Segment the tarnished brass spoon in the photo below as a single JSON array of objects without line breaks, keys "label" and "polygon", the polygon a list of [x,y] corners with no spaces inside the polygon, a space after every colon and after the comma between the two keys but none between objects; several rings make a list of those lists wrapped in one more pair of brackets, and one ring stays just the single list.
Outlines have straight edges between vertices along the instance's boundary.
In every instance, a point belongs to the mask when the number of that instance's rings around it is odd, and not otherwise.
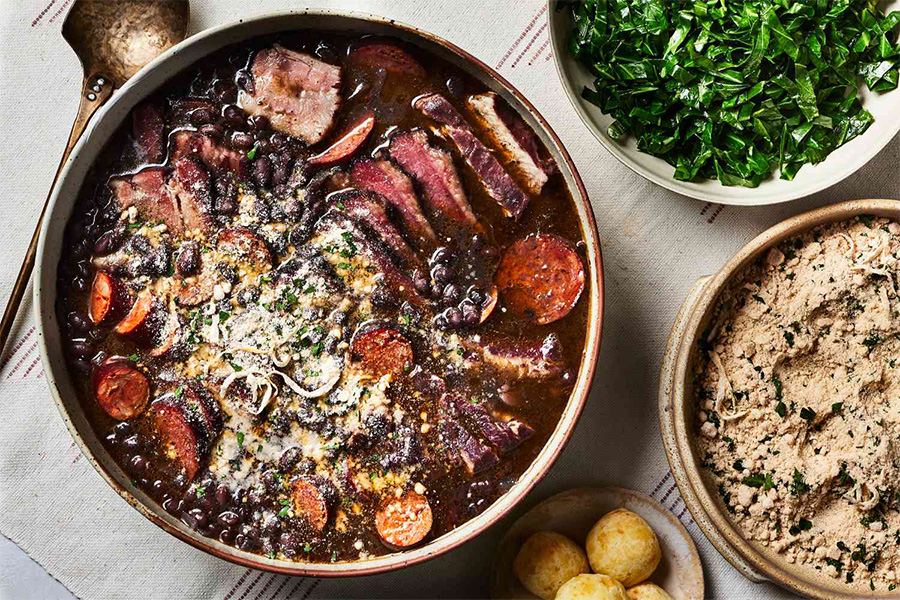
[{"label": "tarnished brass spoon", "polygon": [[[120,87],[142,67],[164,51],[184,39],[187,31],[189,12],[189,0],[76,0],[63,23],[62,35],[78,56],[83,68],[84,76],[80,105],[58,169],[51,185],[51,193],[71,151],[84,132],[91,117],[110,97],[115,89]],[[34,265],[39,234],[50,195],[48,195],[0,324],[0,355],[5,347]]]}]

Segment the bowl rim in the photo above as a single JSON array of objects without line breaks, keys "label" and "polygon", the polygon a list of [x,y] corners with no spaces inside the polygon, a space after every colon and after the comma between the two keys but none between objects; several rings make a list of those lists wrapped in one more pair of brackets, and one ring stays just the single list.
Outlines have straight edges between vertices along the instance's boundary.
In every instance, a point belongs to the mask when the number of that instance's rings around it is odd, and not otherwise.
[{"label": "bowl rim", "polygon": [[792,574],[792,569],[766,557],[749,542],[719,507],[719,503],[707,487],[694,454],[692,428],[686,417],[690,403],[691,356],[697,339],[719,295],[736,274],[774,245],[821,225],[847,220],[860,215],[870,214],[900,218],[900,200],[882,199],[846,201],[805,212],[787,219],[762,232],[738,251],[712,276],[701,277],[694,285],[674,323],[666,349],[660,376],[659,397],[659,415],[661,431],[668,461],[682,496],[700,529],[718,551],[747,578],[755,582],[769,581],[796,593],[821,600],[900,599],[900,591],[892,594],[872,595],[863,592],[839,591],[817,585],[816,580]]},{"label": "bowl rim", "polygon": [[[516,87],[481,60],[444,38],[397,20],[357,11],[306,8],[270,12],[232,21],[198,32],[166,51],[143,68],[119,90],[100,111],[72,152],[54,187],[41,230],[33,290],[33,298],[38,311],[37,327],[41,359],[51,393],[66,427],[90,464],[119,495],[146,518],[171,535],[209,554],[237,564],[280,574],[325,577],[344,577],[368,575],[391,571],[426,561],[451,551],[484,532],[514,508],[549,471],[569,441],[589,396],[599,356],[604,310],[604,281],[600,238],[589,197],[573,160],[548,122]],[[64,226],[71,214],[66,210],[61,226],[57,221],[59,217],[61,192],[82,151],[110,110],[153,71],[178,59],[179,52],[213,37],[237,31],[239,39],[247,39],[280,31],[304,29],[297,21],[305,17],[328,18],[391,29],[402,39],[453,55],[518,102],[543,131],[549,146],[562,161],[569,191],[576,206],[580,226],[586,243],[590,283],[588,320],[583,352],[575,387],[555,429],[536,457],[511,488],[482,513],[458,527],[415,549],[364,560],[333,563],[309,563],[278,560],[242,551],[194,532],[160,509],[154,511],[146,494],[118,479],[93,451],[72,420],[63,401],[51,354],[61,354],[60,348],[49,348],[46,332],[55,327],[56,265],[47,255],[49,231]],[[267,34],[255,32],[253,28],[284,21],[284,27],[274,27]],[[132,92],[142,98],[159,88]],[[68,378],[64,365],[58,377]],[[222,48],[237,41],[233,40],[216,46]]]},{"label": "bowl rim", "polygon": [[623,146],[611,140],[588,112],[588,103],[581,98],[580,90],[576,89],[563,63],[568,59],[580,68],[584,68],[568,54],[566,35],[567,28],[557,24],[569,18],[558,5],[567,0],[547,0],[547,21],[556,71],[566,95],[585,126],[608,152],[629,169],[649,181],[678,194],[706,202],[738,206],[761,206],[784,203],[807,197],[836,185],[862,168],[877,156],[900,132],[900,119],[881,123],[892,132],[873,144],[869,152],[860,152],[852,154],[849,160],[829,162],[828,176],[818,178],[816,182],[802,189],[797,185],[797,191],[784,191],[770,192],[763,189],[764,184],[754,189],[752,196],[733,198],[724,196],[722,190],[732,189],[712,179],[704,184],[692,182],[680,182],[671,177],[662,176],[633,160]]}]

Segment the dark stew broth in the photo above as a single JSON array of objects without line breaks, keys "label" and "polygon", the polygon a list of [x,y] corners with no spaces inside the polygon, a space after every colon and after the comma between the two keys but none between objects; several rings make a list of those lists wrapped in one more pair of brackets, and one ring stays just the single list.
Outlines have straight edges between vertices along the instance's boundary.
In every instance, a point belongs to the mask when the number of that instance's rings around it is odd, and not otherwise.
[{"label": "dark stew broth", "polygon": [[409,548],[454,529],[490,506],[531,464],[556,426],[575,384],[586,338],[589,275],[575,204],[548,153],[522,119],[478,81],[440,59],[395,40],[293,32],[227,48],[192,66],[139,106],[110,142],[89,174],[67,229],[59,274],[59,310],[70,368],[84,409],[109,452],[138,485],[188,526],[241,549],[283,559],[320,562],[357,560]]}]

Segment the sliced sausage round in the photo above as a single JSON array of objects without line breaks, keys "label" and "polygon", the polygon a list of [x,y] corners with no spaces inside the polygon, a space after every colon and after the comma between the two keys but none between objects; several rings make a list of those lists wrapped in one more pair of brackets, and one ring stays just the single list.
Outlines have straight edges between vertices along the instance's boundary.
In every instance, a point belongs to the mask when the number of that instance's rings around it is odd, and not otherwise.
[{"label": "sliced sausage round", "polygon": [[180,306],[189,307],[197,306],[206,302],[212,297],[217,279],[216,270],[211,261],[201,257],[201,265],[199,274],[187,277],[179,281],[181,285],[176,288],[175,299]]},{"label": "sliced sausage round", "polygon": [[428,500],[425,496],[409,489],[399,498],[391,496],[377,510],[375,520],[377,530],[383,542],[391,548],[402,549],[408,548],[422,541],[431,530],[433,519],[432,511]]},{"label": "sliced sausage round", "polygon": [[585,287],[585,274],[582,262],[572,245],[558,236],[549,234],[533,234],[515,242],[503,253],[495,277],[495,282],[509,310],[516,316],[520,316],[540,325],[551,323],[567,315],[577,303]]},{"label": "sliced sausage round", "polygon": [[210,445],[221,432],[223,425],[222,411],[219,402],[208,389],[196,381],[188,381],[180,387],[180,393],[188,408],[201,416],[205,435]]},{"label": "sliced sausage round", "polygon": [[366,141],[371,133],[375,123],[374,116],[368,115],[350,127],[346,133],[325,150],[309,159],[308,164],[325,166],[335,164],[353,156]]},{"label": "sliced sausage round", "polygon": [[306,520],[316,531],[322,531],[327,524],[328,516],[327,504],[321,491],[307,478],[299,478],[293,482],[292,500],[295,513],[300,517]]},{"label": "sliced sausage round", "polygon": [[124,284],[118,279],[104,272],[99,272],[95,275],[92,285],[89,303],[89,316],[92,322],[96,325],[121,317],[129,308],[131,299]]},{"label": "sliced sausage round", "polygon": [[161,304],[149,290],[143,290],[138,296],[130,310],[114,329],[117,333],[130,339],[140,345],[147,346],[152,345],[158,336],[165,322],[166,314]]},{"label": "sliced sausage round", "polygon": [[232,255],[239,260],[247,260],[255,266],[257,270],[264,271],[271,269],[273,262],[271,254],[264,240],[254,232],[246,228],[240,227],[224,230],[219,234],[217,242],[217,250]]},{"label": "sliced sausage round", "polygon": [[155,358],[168,357],[175,349],[180,339],[181,333],[181,327],[177,315],[171,314],[167,320],[162,332],[159,344],[150,351],[149,355]]},{"label": "sliced sausage round", "polygon": [[154,418],[154,423],[161,442],[169,453],[173,454],[184,470],[189,480],[193,479],[199,469],[201,460],[206,448],[207,442],[203,433],[199,415],[193,412],[184,401],[172,393],[163,395],[153,402],[150,409]]},{"label": "sliced sausage round", "polygon": [[95,398],[102,409],[114,419],[122,421],[135,417],[143,412],[149,402],[149,383],[145,375],[128,359],[113,357],[94,368],[92,375],[92,381]]},{"label": "sliced sausage round", "polygon": [[414,356],[411,344],[407,338],[395,328],[387,325],[359,329],[351,342],[351,352],[354,361],[358,362],[362,369],[374,376],[382,376],[390,373],[395,379],[411,369]]}]

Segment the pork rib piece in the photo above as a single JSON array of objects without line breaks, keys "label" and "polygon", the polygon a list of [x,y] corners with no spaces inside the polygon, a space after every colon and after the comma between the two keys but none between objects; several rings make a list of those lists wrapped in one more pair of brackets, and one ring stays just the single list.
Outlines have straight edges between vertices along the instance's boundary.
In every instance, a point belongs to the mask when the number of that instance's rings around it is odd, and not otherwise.
[{"label": "pork rib piece", "polygon": [[408,173],[414,177],[422,189],[426,203],[433,215],[439,215],[453,222],[462,224],[472,230],[481,228],[470,206],[452,159],[448,153],[431,145],[425,131],[418,129],[392,136],[389,148],[390,156]]},{"label": "pork rib piece", "polygon": [[398,212],[408,235],[418,249],[428,253],[437,242],[437,237],[428,220],[423,213],[411,181],[401,169],[391,161],[384,159],[357,161],[352,167],[351,176],[354,185],[362,189],[374,192],[384,197]]},{"label": "pork rib piece", "polygon": [[244,180],[249,174],[249,161],[240,153],[218,145],[210,138],[192,130],[183,130],[175,133],[173,137],[174,145],[172,159],[176,161],[180,158],[193,157],[197,158],[209,169],[218,175],[233,174],[240,180]]},{"label": "pork rib piece", "polygon": [[477,138],[470,126],[456,108],[445,98],[438,93],[420,97],[415,103],[415,107],[425,115],[441,125],[441,132],[455,143],[461,154],[479,178],[489,194],[500,206],[506,216],[517,219],[528,205],[529,198],[504,169],[487,147]]},{"label": "pork rib piece", "polygon": [[386,199],[376,193],[354,190],[336,194],[331,197],[331,204],[339,210],[344,211],[358,221],[366,224],[388,247],[404,264],[408,269],[422,267],[421,260],[402,236],[400,232],[388,216]]},{"label": "pork rib piece", "polygon": [[556,166],[551,160],[543,160],[540,155],[538,141],[533,131],[516,112],[509,107],[493,91],[484,94],[474,95],[467,100],[467,106],[479,121],[488,140],[502,155],[512,171],[532,194],[539,194]]},{"label": "pork rib piece", "polygon": [[253,76],[253,94],[242,89],[238,98],[238,105],[249,114],[267,116],[273,129],[301,139],[308,144],[314,144],[321,140],[332,126],[340,101],[341,69],[305,54],[292,51],[277,44],[257,53],[251,64],[251,72]]}]

